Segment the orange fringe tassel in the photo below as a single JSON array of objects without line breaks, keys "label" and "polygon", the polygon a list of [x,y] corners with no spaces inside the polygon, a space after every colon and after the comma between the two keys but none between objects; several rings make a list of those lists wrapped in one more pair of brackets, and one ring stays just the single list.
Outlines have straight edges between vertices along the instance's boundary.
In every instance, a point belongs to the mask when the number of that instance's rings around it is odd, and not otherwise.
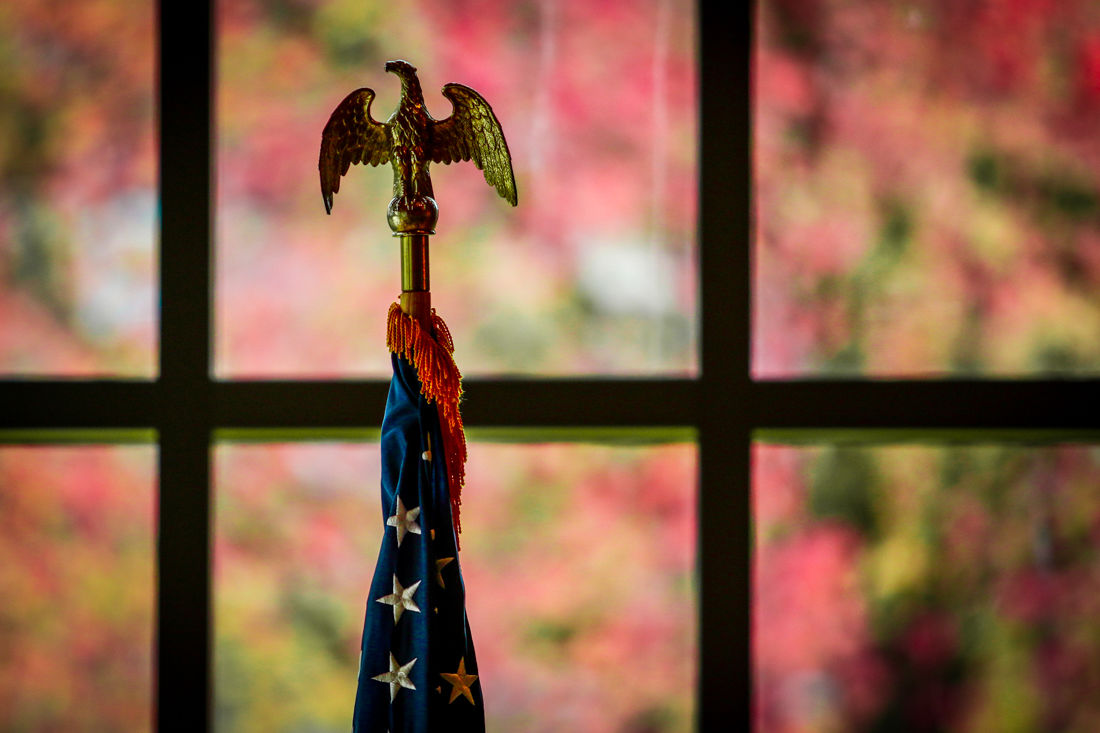
[{"label": "orange fringe tassel", "polygon": [[421,394],[429,404],[434,402],[438,403],[451,504],[456,531],[461,532],[460,518],[461,492],[465,477],[464,468],[467,457],[467,447],[459,405],[462,394],[461,375],[453,359],[454,344],[451,335],[442,318],[432,308],[432,321],[435,338],[423,330],[418,322],[404,313],[397,302],[390,306],[387,322],[387,346],[390,352],[399,355],[415,367],[421,384]]}]

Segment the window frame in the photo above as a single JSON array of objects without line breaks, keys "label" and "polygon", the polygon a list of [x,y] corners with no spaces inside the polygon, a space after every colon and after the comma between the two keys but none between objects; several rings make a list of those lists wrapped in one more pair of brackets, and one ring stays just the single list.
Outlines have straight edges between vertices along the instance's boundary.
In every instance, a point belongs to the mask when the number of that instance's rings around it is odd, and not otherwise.
[{"label": "window frame", "polygon": [[[608,430],[609,437],[640,429],[674,437],[690,432],[698,439],[698,638],[697,729],[702,731],[752,728],[750,456],[753,440],[801,441],[982,440],[1039,443],[1098,440],[1100,431],[1100,384],[1096,379],[760,380],[751,374],[752,186],[752,62],[754,4],[698,0],[699,108],[699,375],[687,378],[467,379],[464,418],[470,429],[533,435],[553,429]],[[226,431],[294,431],[315,440],[374,427],[384,410],[388,380],[220,380],[212,377],[211,314],[213,225],[214,1],[181,4],[158,0],[158,117],[160,148],[160,267],[159,376],[153,380],[8,379],[0,383],[0,403],[5,406],[0,442],[144,440],[154,430],[158,449],[159,498],[157,563],[155,724],[158,730],[209,730],[212,724],[211,440]]]}]

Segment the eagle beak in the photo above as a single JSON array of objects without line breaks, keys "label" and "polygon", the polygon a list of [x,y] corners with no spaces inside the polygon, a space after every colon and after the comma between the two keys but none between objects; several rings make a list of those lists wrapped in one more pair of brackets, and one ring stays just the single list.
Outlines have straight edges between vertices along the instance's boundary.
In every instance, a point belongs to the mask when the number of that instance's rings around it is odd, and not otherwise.
[{"label": "eagle beak", "polygon": [[416,68],[412,66],[407,62],[402,60],[393,60],[395,61],[390,61],[385,64],[385,71],[400,74],[401,71],[409,71],[416,74]]}]

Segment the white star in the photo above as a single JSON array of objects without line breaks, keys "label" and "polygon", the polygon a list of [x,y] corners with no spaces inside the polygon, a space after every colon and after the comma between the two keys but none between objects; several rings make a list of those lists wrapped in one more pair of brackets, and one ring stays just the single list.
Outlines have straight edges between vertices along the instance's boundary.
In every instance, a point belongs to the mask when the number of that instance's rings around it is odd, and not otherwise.
[{"label": "white star", "polygon": [[399,548],[407,532],[417,534],[421,534],[421,528],[416,522],[420,512],[420,507],[406,510],[399,494],[397,500],[397,507],[394,515],[386,519],[386,525],[395,527],[397,535],[397,543]]},{"label": "white star", "polygon": [[420,609],[412,598],[421,582],[420,580],[407,588],[403,588],[395,574],[393,577],[393,593],[376,599],[377,602],[393,606],[394,623],[396,624],[401,617],[405,609],[416,612],[420,612]]},{"label": "white star", "polygon": [[417,660],[416,657],[404,665],[400,665],[391,651],[390,658],[390,671],[371,678],[390,685],[391,704],[395,698],[399,687],[415,690],[415,686],[408,676],[409,672]]}]

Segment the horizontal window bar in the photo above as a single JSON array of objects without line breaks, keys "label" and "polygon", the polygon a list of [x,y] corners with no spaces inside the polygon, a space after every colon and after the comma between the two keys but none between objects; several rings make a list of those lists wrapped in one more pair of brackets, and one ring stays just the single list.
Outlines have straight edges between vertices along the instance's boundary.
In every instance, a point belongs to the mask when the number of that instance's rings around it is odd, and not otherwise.
[{"label": "horizontal window bar", "polygon": [[849,381],[841,382],[823,380],[791,382],[754,382],[749,390],[754,408],[752,422],[753,428],[992,428],[1078,429],[1100,427],[1100,381],[1034,380]]},{"label": "horizontal window bar", "polygon": [[[388,386],[385,381],[198,381],[185,391],[157,382],[92,381],[0,381],[1,429],[74,428],[161,428],[183,419],[210,428],[336,429],[377,427],[383,414]],[[729,394],[743,394],[743,403],[725,405],[731,423],[757,429],[917,428],[922,429],[1012,429],[1073,430],[1100,428],[1100,381],[1039,380],[854,381],[747,382]],[[711,394],[698,379],[466,379],[463,416],[468,426],[485,428],[613,426],[698,427]]]},{"label": "horizontal window bar", "polygon": [[57,428],[138,428],[154,426],[156,420],[155,409],[160,393],[157,382],[104,380],[70,381],[33,381],[0,381],[0,429]]},{"label": "horizontal window bar", "polygon": [[[697,384],[694,380],[470,380],[464,381],[463,419],[469,427],[576,426],[691,426],[695,420]],[[215,384],[213,408],[217,428],[258,427],[349,427],[379,424],[384,411],[388,383],[379,382],[227,382]]]},{"label": "horizontal window bar", "polygon": [[247,444],[273,444],[307,442],[327,443],[376,443],[380,437],[380,427],[362,427],[358,428],[338,427],[276,428],[228,428],[216,429],[211,438],[216,443]]},{"label": "horizontal window bar", "polygon": [[509,443],[588,443],[604,445],[634,446],[692,442],[697,441],[697,432],[694,428],[683,426],[633,426],[611,427],[570,426],[562,427],[499,427],[491,428],[472,426],[466,432],[469,439],[474,442]]},{"label": "horizontal window bar", "polygon": [[838,428],[820,429],[792,428],[768,428],[754,431],[752,437],[755,442],[779,445],[839,445],[956,444],[1040,445],[1075,443],[1080,444],[1100,443],[1100,428],[1068,429],[934,428]]},{"label": "horizontal window bar", "polygon": [[0,429],[0,445],[59,445],[148,444],[157,442],[157,431],[147,428],[30,428],[26,429]]},{"label": "horizontal window bar", "polygon": [[[781,445],[843,444],[850,445],[922,444],[1052,444],[1059,443],[1100,444],[1100,427],[1071,429],[1013,428],[878,428],[763,428],[752,431],[753,442]],[[469,441],[492,443],[589,443],[605,445],[652,445],[697,441],[697,430],[685,426],[629,426],[615,427],[593,426],[548,427],[544,426],[496,427],[469,426],[466,431]],[[17,428],[0,430],[0,445],[57,445],[150,444],[158,441],[157,431],[149,428]],[[380,435],[379,426],[368,427],[256,428],[224,428],[213,431],[213,441],[228,443],[360,442],[378,442]]]},{"label": "horizontal window bar", "polygon": [[[558,427],[467,427],[466,434],[470,442],[527,444],[532,443],[587,443],[605,445],[631,446],[694,442],[696,438],[696,431],[690,427],[670,426],[640,426],[618,427],[584,426]],[[380,428],[228,428],[215,430],[213,440],[220,443],[354,442],[377,442],[380,437]]]}]

